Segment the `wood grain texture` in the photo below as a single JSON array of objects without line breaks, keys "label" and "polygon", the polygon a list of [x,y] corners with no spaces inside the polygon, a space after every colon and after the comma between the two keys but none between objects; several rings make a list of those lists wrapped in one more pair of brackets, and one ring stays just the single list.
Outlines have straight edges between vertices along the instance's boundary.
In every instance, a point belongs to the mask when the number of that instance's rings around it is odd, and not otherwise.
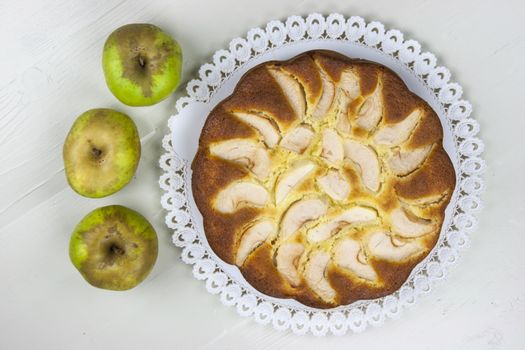
[{"label": "wood grain texture", "polygon": [[[522,100],[524,75],[525,35],[520,22],[525,9],[522,1],[367,1],[218,1],[136,1],[24,0],[0,2],[0,30],[3,45],[0,57],[0,269],[0,348],[84,349],[101,348],[125,349],[161,348],[200,349],[346,349],[350,348],[413,349],[522,349],[525,343],[522,324],[525,320],[525,259],[522,249],[525,245],[524,159],[520,152],[525,146]],[[485,157],[490,167],[485,177],[488,190],[484,197],[486,207],[471,246],[447,280],[399,319],[361,334],[319,339],[278,332],[238,316],[233,309],[222,306],[218,297],[206,293],[203,283],[193,279],[190,267],[179,262],[179,251],[170,244],[169,230],[165,227],[158,186],[160,143],[174,104],[183,89],[156,107],[128,108],[119,103],[106,88],[100,65],[102,47],[107,34],[124,23],[151,21],[176,36],[184,51],[184,79],[188,81],[202,63],[210,60],[213,52],[226,46],[232,38],[244,35],[251,28],[293,14],[338,12],[382,21],[387,27],[400,29],[407,36],[420,41],[425,49],[437,54],[439,61],[450,68],[474,106],[486,146]],[[88,286],[68,261],[67,248],[71,229],[90,210],[106,204],[123,204],[138,210],[151,220],[159,235],[159,259],[150,277],[136,289],[123,293],[101,291]],[[143,144],[143,154],[135,180],[118,194],[99,200],[80,198],[66,185],[61,156],[62,143],[76,115],[95,107],[115,108],[129,114],[137,123]]]}]

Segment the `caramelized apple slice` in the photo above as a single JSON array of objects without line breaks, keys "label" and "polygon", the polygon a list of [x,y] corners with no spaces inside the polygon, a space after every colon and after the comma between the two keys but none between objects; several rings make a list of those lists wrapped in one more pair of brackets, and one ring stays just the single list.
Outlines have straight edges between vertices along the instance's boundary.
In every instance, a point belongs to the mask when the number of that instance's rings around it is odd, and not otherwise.
[{"label": "caramelized apple slice", "polygon": [[338,167],[343,160],[344,156],[344,151],[342,141],[340,136],[332,129],[328,128],[323,130],[322,135],[322,146],[321,157],[327,160],[331,164]]},{"label": "caramelized apple slice", "polygon": [[237,266],[242,266],[244,262],[251,252],[257,248],[261,244],[269,238],[276,235],[277,231],[277,228],[273,220],[267,219],[263,219],[258,221],[246,229],[243,233],[240,240],[236,255],[236,262],[235,262]]},{"label": "caramelized apple slice", "polygon": [[290,206],[284,215],[281,221],[281,234],[284,239],[286,239],[301,228],[306,223],[325,215],[328,209],[328,204],[324,200],[317,198],[311,198],[307,199],[302,199],[297,201]]},{"label": "caramelized apple slice", "polygon": [[322,82],[323,90],[321,97],[312,115],[314,119],[319,119],[323,118],[330,109],[334,99],[335,92],[335,88],[333,82],[329,78],[324,72],[320,71],[321,78]]},{"label": "caramelized apple slice", "polygon": [[294,287],[298,286],[301,282],[301,278],[299,274],[297,265],[299,260],[301,256],[304,252],[304,247],[302,244],[293,242],[295,243],[285,243],[280,246],[276,253],[276,265],[277,269],[286,279],[290,284]]},{"label": "caramelized apple slice", "polygon": [[350,184],[338,171],[334,170],[329,170],[326,175],[323,176],[318,179],[318,183],[320,188],[333,199],[337,201],[341,201],[347,198],[350,193]]},{"label": "caramelized apple slice", "polygon": [[348,97],[349,97],[351,101],[361,95],[360,85],[359,82],[359,78],[353,70],[347,69],[342,72],[340,79],[337,85],[339,89],[343,90]]},{"label": "caramelized apple slice", "polygon": [[319,242],[328,239],[338,232],[347,225],[359,224],[373,221],[377,218],[377,214],[375,210],[369,208],[358,206],[356,206],[346,210],[342,213],[326,222],[325,222],[310,230],[307,235],[309,242]]},{"label": "caramelized apple slice", "polygon": [[399,176],[403,176],[408,174],[412,172],[420,166],[425,160],[432,149],[432,145],[428,145],[409,151],[401,151],[398,149],[393,149],[392,156],[388,158],[388,163],[389,167],[394,174]]},{"label": "caramelized apple slice", "polygon": [[316,168],[315,163],[308,161],[301,161],[296,163],[293,167],[281,175],[277,181],[275,191],[275,200],[277,205],[282,202],[293,188],[299,184],[303,180]]},{"label": "caramelized apple slice", "polygon": [[280,134],[278,129],[274,123],[268,119],[260,115],[255,114],[251,113],[247,113],[235,112],[234,115],[242,121],[249,125],[258,131],[262,136],[266,145],[270,148],[274,148],[278,143],[280,139]]},{"label": "caramelized apple slice", "polygon": [[292,107],[298,119],[301,120],[304,118],[306,110],[306,103],[304,93],[302,88],[299,82],[294,78],[290,75],[282,71],[278,67],[275,67],[267,69],[273,77],[280,86],[282,90],[288,101]]},{"label": "caramelized apple slice", "polygon": [[358,165],[363,184],[371,191],[376,192],[379,190],[380,182],[380,164],[376,152],[370,147],[352,140],[346,140],[345,145],[344,143],[345,156]]},{"label": "caramelized apple slice", "polygon": [[229,214],[236,212],[240,208],[245,206],[260,207],[264,207],[269,202],[270,197],[266,189],[262,186],[258,184],[246,181],[242,181],[236,182],[223,189],[217,196],[214,205],[214,206],[219,212]]},{"label": "caramelized apple slice", "polygon": [[371,255],[379,259],[397,262],[416,255],[424,251],[425,247],[421,245],[420,241],[415,240],[401,245],[397,242],[398,245],[394,244],[389,233],[380,231],[372,234],[368,237],[367,248]]},{"label": "caramelized apple slice", "polygon": [[356,119],[356,124],[363,129],[367,131],[370,131],[375,128],[381,119],[383,114],[382,91],[382,84],[378,83],[373,93],[365,99],[363,103],[360,107],[357,114]]},{"label": "caramelized apple slice", "polygon": [[304,125],[299,125],[286,134],[283,138],[280,144],[283,148],[296,153],[301,154],[307,149],[311,142],[314,136],[314,132],[310,126]]},{"label": "caramelized apple slice", "polygon": [[392,222],[392,230],[401,237],[410,238],[418,237],[435,231],[436,227],[431,221],[416,217],[413,213],[409,213],[406,208],[398,207],[391,212],[390,218]]},{"label": "caramelized apple slice", "polygon": [[381,127],[374,135],[374,140],[376,144],[383,145],[391,147],[397,146],[406,141],[417,124],[422,117],[423,113],[420,109],[417,109],[412,112],[402,121],[398,123]]},{"label": "caramelized apple slice", "polygon": [[335,298],[336,294],[335,290],[332,287],[326,277],[326,273],[330,259],[330,255],[323,251],[316,251],[312,253],[306,266],[304,275],[307,283],[312,290],[322,299],[329,302]]},{"label": "caramelized apple slice", "polygon": [[271,162],[267,150],[261,145],[255,141],[242,139],[233,139],[225,141],[210,145],[210,153],[214,156],[242,165],[252,172],[254,175],[260,179],[264,179],[269,175],[271,167]]},{"label": "caramelized apple slice", "polygon": [[345,238],[338,243],[335,248],[335,260],[336,264],[353,272],[357,276],[366,280],[373,281],[377,279],[377,274],[373,267],[368,262],[366,256],[361,252],[363,252],[358,241],[349,238]]}]

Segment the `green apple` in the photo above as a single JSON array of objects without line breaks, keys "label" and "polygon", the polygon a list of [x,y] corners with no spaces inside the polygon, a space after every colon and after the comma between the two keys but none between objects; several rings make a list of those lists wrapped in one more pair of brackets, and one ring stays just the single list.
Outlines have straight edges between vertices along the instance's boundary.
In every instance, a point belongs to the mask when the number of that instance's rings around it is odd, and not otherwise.
[{"label": "green apple", "polygon": [[77,118],[68,134],[63,147],[63,157],[66,176],[71,187],[78,193],[86,197],[97,198],[107,196],[118,191],[131,181],[139,162],[141,151],[139,135],[135,124],[131,118],[124,114],[110,109],[93,109],[85,112]]},{"label": "green apple", "polygon": [[107,39],[104,46],[102,62],[106,82],[110,90],[122,103],[132,106],[147,106],[155,104],[164,99],[176,89],[180,81],[182,64],[182,53],[179,45],[173,38],[156,26],[149,24],[129,24],[116,29]]},{"label": "green apple", "polygon": [[150,223],[140,214],[128,208],[116,204],[95,209],[82,219],[73,232],[70,239],[69,252],[71,261],[87,282],[98,288],[113,290],[127,290],[133,288],[145,279],[154,265],[158,255],[158,241],[156,232]]}]

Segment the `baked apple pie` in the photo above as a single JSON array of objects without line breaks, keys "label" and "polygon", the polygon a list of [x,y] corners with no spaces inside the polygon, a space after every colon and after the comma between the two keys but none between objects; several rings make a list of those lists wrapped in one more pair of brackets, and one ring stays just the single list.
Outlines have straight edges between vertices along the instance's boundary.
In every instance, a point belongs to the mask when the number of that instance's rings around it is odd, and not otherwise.
[{"label": "baked apple pie", "polygon": [[442,145],[443,130],[437,115],[426,102],[411,92],[397,75],[385,67],[368,61],[352,59],[330,51],[310,51],[284,62],[266,62],[252,69],[241,78],[232,94],[217,105],[209,115],[201,133],[198,151],[193,162],[192,188],[196,203],[203,217],[206,237],[213,251],[225,262],[236,265],[249,283],[260,292],[274,297],[295,299],[306,305],[319,308],[328,308],[351,303],[356,300],[377,298],[392,293],[400,287],[412,270],[430,251],[437,241],[444,218],[444,212],[455,186],[455,170]]}]

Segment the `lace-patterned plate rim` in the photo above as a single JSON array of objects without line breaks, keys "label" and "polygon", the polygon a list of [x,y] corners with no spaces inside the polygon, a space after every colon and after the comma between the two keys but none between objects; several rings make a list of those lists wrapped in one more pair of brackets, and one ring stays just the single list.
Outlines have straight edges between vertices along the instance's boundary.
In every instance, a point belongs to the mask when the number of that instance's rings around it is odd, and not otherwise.
[{"label": "lace-patterned plate rim", "polygon": [[[176,104],[177,113],[170,117],[168,124],[171,131],[163,140],[164,153],[159,160],[162,171],[159,184],[164,193],[161,199],[162,206],[167,210],[166,223],[173,232],[173,243],[182,248],[181,260],[192,266],[195,278],[205,281],[207,292],[219,295],[221,302],[228,306],[235,306],[240,316],[252,316],[257,323],[270,324],[277,330],[290,330],[296,334],[312,333],[317,336],[329,334],[342,335],[348,332],[362,332],[369,326],[380,326],[387,318],[396,319],[404,308],[414,305],[418,297],[429,292],[436,282],[445,278],[449,266],[457,262],[462,249],[468,246],[469,236],[477,227],[476,214],[483,208],[480,196],[484,189],[482,175],[486,165],[481,156],[485,146],[477,136],[480,125],[471,117],[472,107],[468,101],[461,99],[464,90],[458,83],[450,82],[451,74],[446,67],[438,66],[436,57],[431,53],[421,51],[421,45],[415,40],[405,40],[403,33],[394,29],[388,30],[378,21],[367,22],[359,16],[344,17],[340,14],[323,15],[314,13],[306,17],[290,16],[284,21],[270,21],[265,27],[249,30],[245,38],[236,38],[231,41],[228,50],[219,50],[213,56],[213,62],[201,66],[198,79],[191,80],[187,86],[188,95],[180,98]],[[365,300],[327,310],[314,309],[290,300],[273,298],[260,293],[236,275],[211,250],[194,214],[191,192],[191,151],[180,151],[184,146],[176,143],[180,138],[173,139],[172,135],[185,120],[188,107],[199,103],[208,104],[229,94],[224,87],[236,76],[240,77],[251,66],[258,64],[261,58],[294,46],[306,51],[311,43],[334,44],[346,50],[350,47],[364,49],[381,64],[384,59],[395,65],[397,73],[425,88],[425,98],[439,114],[444,129],[444,140],[449,146],[447,150],[453,161],[457,176],[457,185],[451,200],[438,242],[425,259],[414,268],[408,279],[399,290],[387,296],[373,300]]]}]

